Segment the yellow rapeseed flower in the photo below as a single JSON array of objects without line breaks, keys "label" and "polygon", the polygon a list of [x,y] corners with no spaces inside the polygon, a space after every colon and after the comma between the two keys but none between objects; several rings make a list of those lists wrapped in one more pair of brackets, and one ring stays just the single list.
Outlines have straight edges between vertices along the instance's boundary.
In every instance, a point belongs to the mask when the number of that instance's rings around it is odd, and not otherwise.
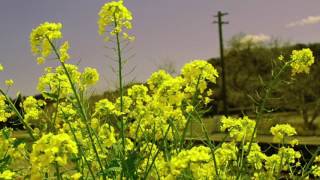
[{"label": "yellow rapeseed flower", "polygon": [[77,180],[81,178],[82,176],[82,174],[78,172],[78,173],[73,174],[71,177],[72,180]]},{"label": "yellow rapeseed flower", "polygon": [[[223,116],[221,119],[221,123],[222,123],[221,127],[221,131],[228,131],[231,138],[233,138],[238,141],[247,140],[251,138],[254,131],[254,128],[256,123],[255,121],[250,119],[246,116],[245,116],[242,118],[237,118],[227,117]],[[254,136],[256,135],[255,133]]]},{"label": "yellow rapeseed flower", "polygon": [[6,122],[9,117],[11,117],[12,113],[9,112],[9,108],[6,103],[5,100],[6,100],[5,96],[1,95],[0,96],[0,122]]},{"label": "yellow rapeseed flower", "polygon": [[84,85],[93,85],[97,82],[99,81],[99,74],[97,70],[93,68],[89,67],[86,67],[84,70],[84,71],[81,76],[81,83]]},{"label": "yellow rapeseed flower", "polygon": [[13,86],[14,82],[12,79],[7,79],[9,80],[5,80],[5,84],[9,87]]},{"label": "yellow rapeseed flower", "polygon": [[55,135],[51,134],[53,133],[49,133],[44,135],[38,140],[34,143],[32,147],[32,151],[30,155],[31,171],[31,179],[36,177],[40,179],[44,178],[45,170],[49,170],[51,165],[56,163],[60,166],[66,166],[72,155],[76,155],[78,153],[78,149],[76,144],[69,135],[64,133]]},{"label": "yellow rapeseed flower", "polygon": [[288,124],[278,124],[276,125],[270,129],[271,132],[273,136],[274,134],[274,140],[278,141],[282,141],[284,137],[287,137],[292,136],[297,134],[296,130],[290,125]]},{"label": "yellow rapeseed flower", "polygon": [[60,54],[60,59],[63,63],[64,62],[70,58],[69,53],[68,55],[69,45],[68,41],[65,41],[61,46],[59,50]]},{"label": "yellow rapeseed flower", "polygon": [[51,41],[56,40],[62,38],[61,27],[62,29],[62,24],[60,23],[52,23],[46,22],[33,29],[30,35],[30,42],[31,50],[33,54],[40,57],[41,58],[37,58],[38,64],[42,64],[47,57],[51,54],[52,50],[51,46],[48,40],[48,39]]},{"label": "yellow rapeseed flower", "polygon": [[[110,36],[114,36],[117,34],[121,33],[124,29],[128,29],[128,30],[132,28],[131,20],[134,18],[132,18],[132,14],[123,4],[123,0],[118,0],[120,1],[115,1],[109,2],[103,5],[100,10],[98,22],[97,22],[99,29],[98,31],[100,35],[105,35],[106,30],[110,32],[108,36],[107,34],[105,40],[109,40]],[[134,37],[133,37],[129,35],[125,32],[122,32],[122,38],[130,40],[134,40]]]},{"label": "yellow rapeseed flower", "polygon": [[15,173],[9,170],[6,170],[1,173],[0,174],[0,179],[5,180],[10,180],[14,178],[12,177],[16,174]]},{"label": "yellow rapeseed flower", "polygon": [[290,66],[292,67],[292,75],[294,75],[300,73],[304,73],[308,74],[310,70],[310,66],[314,63],[314,57],[312,52],[309,48],[305,48],[301,50],[294,50],[292,51],[291,60]]}]

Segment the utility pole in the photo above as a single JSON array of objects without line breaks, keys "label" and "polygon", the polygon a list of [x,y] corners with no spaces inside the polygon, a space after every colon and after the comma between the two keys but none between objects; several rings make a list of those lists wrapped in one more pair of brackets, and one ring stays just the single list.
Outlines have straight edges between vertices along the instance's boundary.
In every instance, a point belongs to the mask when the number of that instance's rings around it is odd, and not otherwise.
[{"label": "utility pole", "polygon": [[216,16],[213,16],[218,18],[218,21],[214,21],[213,23],[217,23],[218,25],[219,30],[219,34],[220,52],[220,56],[222,72],[222,92],[223,104],[223,108],[224,114],[226,114],[228,113],[227,96],[226,82],[225,71],[224,56],[223,43],[222,26],[224,24],[228,24],[230,23],[226,21],[222,21],[222,17],[226,15],[228,15],[228,13],[223,13],[220,11],[219,10]]}]

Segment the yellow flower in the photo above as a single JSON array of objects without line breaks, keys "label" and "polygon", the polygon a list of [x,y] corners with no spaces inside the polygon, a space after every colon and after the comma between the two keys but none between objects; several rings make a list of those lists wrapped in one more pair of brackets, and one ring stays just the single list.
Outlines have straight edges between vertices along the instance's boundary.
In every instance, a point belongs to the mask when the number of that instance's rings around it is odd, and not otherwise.
[{"label": "yellow flower", "polygon": [[0,96],[0,122],[6,122],[9,117],[11,117],[12,113],[10,113],[9,108],[5,101],[6,100],[5,96],[1,95]]},{"label": "yellow flower", "polygon": [[299,144],[299,143],[298,139],[294,139],[289,142],[292,147]]},{"label": "yellow flower", "polygon": [[84,70],[84,71],[81,76],[81,83],[86,86],[89,85],[94,85],[98,80],[99,82],[99,74],[97,70],[93,68],[89,67],[86,67]]},{"label": "yellow flower", "polygon": [[29,123],[33,120],[39,120],[41,116],[44,112],[42,108],[46,103],[44,101],[40,100],[36,100],[33,96],[29,96],[24,100],[22,105],[25,113],[24,117],[24,121],[27,123]]},{"label": "yellow flower", "polygon": [[9,87],[13,86],[14,82],[12,79],[8,79],[10,80],[5,80],[5,84]]},{"label": "yellow flower", "polygon": [[68,53],[69,45],[68,41],[65,41],[61,46],[59,50],[60,54],[60,58],[61,62],[64,62],[70,58],[70,57]]},{"label": "yellow flower", "polygon": [[[245,116],[242,118],[237,118],[227,117],[223,116],[221,119],[222,126],[221,127],[221,131],[228,131],[231,138],[233,138],[239,141],[246,140],[251,138],[253,131],[254,133],[254,128],[256,123],[255,121],[250,119],[246,116]],[[256,134],[253,135],[256,136]]]},{"label": "yellow flower", "polygon": [[216,79],[219,75],[218,76],[218,71],[209,63],[203,60],[193,60],[193,61],[183,66],[182,70],[181,71],[181,75],[185,81],[185,86],[184,91],[192,96],[198,89],[201,94],[207,89],[207,82],[216,83]]},{"label": "yellow flower", "polygon": [[62,24],[60,23],[52,23],[46,22],[33,29],[30,35],[30,42],[31,50],[33,54],[41,57],[42,58],[37,58],[38,64],[42,64],[49,55],[51,54],[52,50],[51,46],[48,40],[48,39],[51,41],[56,40],[62,38],[61,27],[62,29]]},{"label": "yellow flower", "polygon": [[278,58],[279,61],[283,61],[284,60],[284,56],[282,55],[281,54]]},{"label": "yellow flower", "polygon": [[31,179],[35,177],[44,177],[44,172],[49,170],[52,164],[56,163],[60,166],[64,166],[67,165],[67,160],[78,153],[78,149],[76,144],[69,135],[64,133],[55,135],[50,133],[45,135],[44,135],[38,140],[34,143],[32,147],[32,151],[30,155],[31,171]]},{"label": "yellow flower", "polygon": [[45,62],[45,58],[43,57],[38,57],[37,59],[37,63],[40,65],[44,63]]},{"label": "yellow flower", "polygon": [[[176,177],[180,175],[184,169],[191,165],[193,168],[191,169],[192,173],[196,175],[201,169],[201,165],[206,164],[211,160],[210,148],[203,146],[197,146],[199,147],[194,147],[189,150],[183,150],[176,155],[171,158],[170,162],[168,162],[168,164],[170,168],[170,173],[166,175],[168,176],[165,178],[172,176]],[[202,172],[203,175],[211,175],[212,172],[206,173],[207,172]],[[212,169],[207,168],[206,171],[211,171]],[[197,179],[200,177],[196,178]]]},{"label": "yellow flower", "polygon": [[291,60],[290,66],[292,67],[292,75],[294,75],[300,73],[304,73],[308,74],[310,70],[310,66],[314,63],[314,57],[312,52],[309,48],[305,48],[301,50],[294,50],[292,51]]},{"label": "yellow flower", "polygon": [[12,177],[16,174],[15,173],[9,170],[5,170],[4,172],[0,173],[0,179],[6,180],[10,180],[14,178]]},{"label": "yellow flower", "polygon": [[[114,36],[120,33],[125,29],[123,28],[130,29],[132,28],[131,19],[132,21],[132,15],[130,11],[123,5],[123,0],[120,0],[116,2],[115,1],[109,2],[103,5],[100,10],[98,22],[97,22],[99,29],[98,31],[100,35],[104,35],[106,31],[106,29],[110,28],[110,31],[109,36]],[[122,33],[122,38],[130,40],[134,40],[134,37],[132,37],[126,33]],[[109,38],[106,39],[109,40]]]},{"label": "yellow flower", "polygon": [[186,108],[186,112],[190,113],[190,112],[194,111],[194,107],[192,105],[188,105]]},{"label": "yellow flower", "polygon": [[271,131],[272,135],[274,135],[274,140],[278,141],[282,141],[284,137],[292,136],[297,134],[296,130],[290,125],[288,124],[278,124],[273,127],[272,127],[270,131]]},{"label": "yellow flower", "polygon": [[[62,98],[66,97],[72,93],[72,88],[69,81],[67,76],[62,66],[58,66],[55,70],[55,72],[50,72],[52,71],[50,68],[46,69],[47,73],[41,77],[40,76],[37,88],[46,98],[53,98],[47,95],[49,93],[54,95],[58,95],[59,93],[59,97]],[[72,82],[77,83],[75,84],[79,83],[81,74],[78,70],[78,67],[74,65],[70,64],[65,64],[65,66],[70,75]]]},{"label": "yellow flower", "polygon": [[0,64],[0,72],[4,70],[4,68],[2,64]]},{"label": "yellow flower", "polygon": [[76,173],[72,175],[71,178],[73,180],[77,180],[81,178],[82,176],[82,174],[80,173]]}]

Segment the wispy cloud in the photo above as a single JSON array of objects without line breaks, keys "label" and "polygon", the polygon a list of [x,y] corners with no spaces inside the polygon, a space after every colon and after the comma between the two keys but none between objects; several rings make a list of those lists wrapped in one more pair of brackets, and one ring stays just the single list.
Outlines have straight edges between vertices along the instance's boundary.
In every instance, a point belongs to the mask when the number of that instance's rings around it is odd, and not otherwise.
[{"label": "wispy cloud", "polygon": [[292,22],[286,25],[287,29],[288,28],[299,26],[302,26],[314,24],[320,23],[320,16],[307,16],[309,17],[293,22]]},{"label": "wispy cloud", "polygon": [[248,34],[244,36],[240,41],[242,43],[249,43],[247,42],[255,43],[259,43],[268,41],[272,38],[270,36],[263,34],[259,34],[255,35],[251,34]]}]

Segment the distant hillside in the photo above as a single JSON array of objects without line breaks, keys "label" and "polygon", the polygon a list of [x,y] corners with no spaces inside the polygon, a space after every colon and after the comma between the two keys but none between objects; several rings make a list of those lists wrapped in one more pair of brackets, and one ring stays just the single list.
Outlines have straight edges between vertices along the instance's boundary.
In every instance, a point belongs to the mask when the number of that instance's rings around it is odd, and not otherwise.
[{"label": "distant hillside", "polygon": [[[228,106],[232,113],[241,114],[241,112],[253,112],[255,103],[259,103],[259,98],[263,95],[266,84],[264,83],[269,80],[270,80],[272,71],[278,68],[278,57],[282,55],[289,60],[292,50],[298,50],[304,48],[309,48],[312,50],[315,57],[315,64],[311,66],[310,74],[306,75],[305,74],[297,75],[294,80],[290,75],[290,70],[281,78],[286,80],[280,83],[272,95],[272,98],[267,101],[267,107],[271,110],[279,112],[288,111],[294,111],[300,113],[303,118],[307,121],[311,121],[317,117],[320,110],[320,65],[319,61],[320,57],[320,43],[315,43],[311,44],[298,44],[285,46],[271,45],[245,45],[235,44],[226,49],[225,57],[227,94],[228,100]],[[214,96],[215,101],[211,104],[215,109],[210,110],[211,114],[221,113],[222,109],[221,90],[221,78],[217,85],[212,87],[217,92]],[[221,75],[220,58],[213,58],[208,61],[216,67]]]}]

